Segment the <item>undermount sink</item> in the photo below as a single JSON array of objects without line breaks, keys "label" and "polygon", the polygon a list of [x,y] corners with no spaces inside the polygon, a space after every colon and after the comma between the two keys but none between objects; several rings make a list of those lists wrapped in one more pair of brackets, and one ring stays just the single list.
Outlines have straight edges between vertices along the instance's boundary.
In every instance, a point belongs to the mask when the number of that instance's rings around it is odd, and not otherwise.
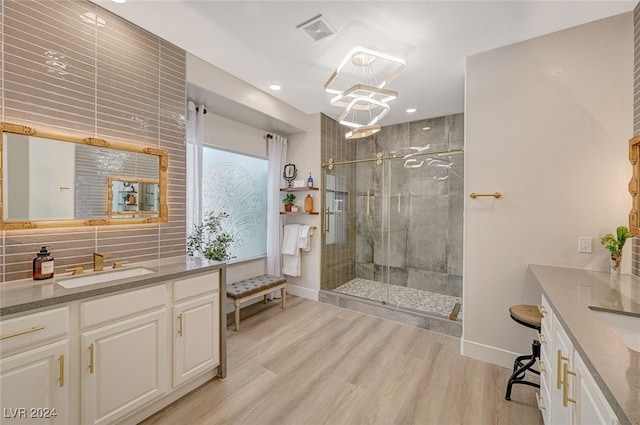
[{"label": "undermount sink", "polygon": [[85,275],[75,276],[59,279],[55,279],[55,282],[67,289],[80,287],[88,285],[107,282],[125,278],[140,276],[147,274],[154,273],[153,271],[143,267],[137,267],[133,268],[127,268],[113,271],[95,272]]},{"label": "undermount sink", "polygon": [[596,313],[600,320],[604,322],[629,348],[640,353],[640,317],[597,310],[591,309]]}]

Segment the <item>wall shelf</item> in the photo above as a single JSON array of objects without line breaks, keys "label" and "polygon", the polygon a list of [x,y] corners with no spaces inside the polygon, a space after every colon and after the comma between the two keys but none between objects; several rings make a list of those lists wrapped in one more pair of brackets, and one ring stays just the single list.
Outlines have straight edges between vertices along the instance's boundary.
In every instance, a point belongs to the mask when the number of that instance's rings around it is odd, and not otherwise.
[{"label": "wall shelf", "polygon": [[280,215],[319,215],[319,212],[309,212],[311,213],[301,211],[299,212],[288,212],[282,211],[281,210]]},{"label": "wall shelf", "polygon": [[302,187],[298,188],[280,188],[280,191],[283,192],[293,192],[312,191],[318,191],[319,189],[319,187],[310,187],[312,188],[306,187]]}]

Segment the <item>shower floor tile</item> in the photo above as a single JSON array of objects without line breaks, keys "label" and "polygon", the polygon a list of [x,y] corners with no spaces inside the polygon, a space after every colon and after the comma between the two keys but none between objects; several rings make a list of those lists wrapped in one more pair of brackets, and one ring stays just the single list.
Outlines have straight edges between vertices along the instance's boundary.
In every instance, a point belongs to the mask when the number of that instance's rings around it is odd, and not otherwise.
[{"label": "shower floor tile", "polygon": [[[462,304],[462,298],[458,297],[440,294],[418,289],[394,285],[388,285],[389,295],[389,300],[386,300],[386,305],[397,306],[426,313],[449,317],[456,303]],[[377,282],[360,278],[356,278],[334,289],[335,292],[367,299],[375,301],[382,302],[387,292],[387,285]],[[457,321],[462,321],[462,308],[457,318]]]}]

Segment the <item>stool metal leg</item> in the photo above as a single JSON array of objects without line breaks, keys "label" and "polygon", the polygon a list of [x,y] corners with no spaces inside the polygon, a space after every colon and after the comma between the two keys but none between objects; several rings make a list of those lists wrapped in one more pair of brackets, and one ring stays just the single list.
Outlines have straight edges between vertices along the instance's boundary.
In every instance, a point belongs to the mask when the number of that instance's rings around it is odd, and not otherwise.
[{"label": "stool metal leg", "polygon": [[[540,344],[538,340],[534,340],[532,344],[532,355],[518,356],[514,362],[514,370],[508,382],[505,398],[507,400],[511,400],[511,393],[513,384],[520,384],[532,386],[536,388],[540,388],[540,385],[535,383],[524,380],[527,370],[537,374],[540,372],[532,368],[540,354]],[[527,363],[523,363],[526,359]]]}]

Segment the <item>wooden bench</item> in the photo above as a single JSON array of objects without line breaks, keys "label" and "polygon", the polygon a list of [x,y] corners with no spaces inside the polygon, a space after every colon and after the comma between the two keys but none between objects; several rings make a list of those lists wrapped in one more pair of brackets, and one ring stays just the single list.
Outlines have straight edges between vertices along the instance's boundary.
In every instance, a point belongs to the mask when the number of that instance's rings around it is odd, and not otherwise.
[{"label": "wooden bench", "polygon": [[264,297],[264,302],[267,303],[267,294],[279,289],[281,290],[282,310],[286,305],[286,278],[269,275],[263,275],[228,284],[226,288],[228,301],[234,303],[235,309],[235,331],[239,330],[240,324],[240,305],[244,302],[262,296]]}]

